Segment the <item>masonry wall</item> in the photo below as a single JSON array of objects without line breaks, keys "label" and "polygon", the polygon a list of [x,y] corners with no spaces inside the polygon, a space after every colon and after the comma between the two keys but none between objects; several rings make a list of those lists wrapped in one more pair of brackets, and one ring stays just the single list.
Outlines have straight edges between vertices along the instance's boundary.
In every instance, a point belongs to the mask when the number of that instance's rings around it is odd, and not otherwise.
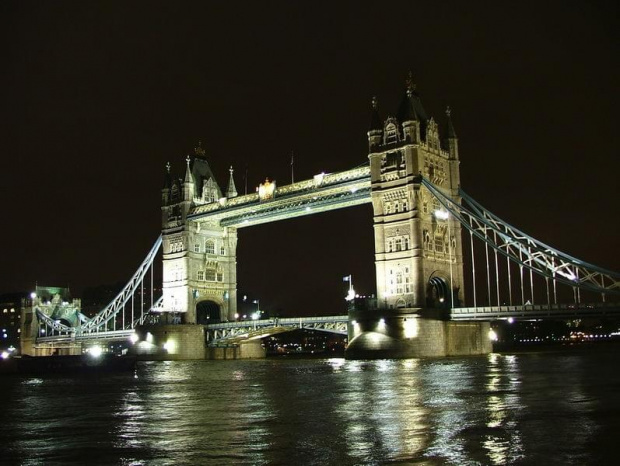
[{"label": "masonry wall", "polygon": [[401,309],[392,311],[375,311],[355,312],[349,318],[356,323],[350,327],[349,336],[350,342],[345,355],[350,359],[407,358],[452,356],[486,354],[492,352],[492,345],[489,337],[489,322],[454,322],[421,316],[421,309]]}]

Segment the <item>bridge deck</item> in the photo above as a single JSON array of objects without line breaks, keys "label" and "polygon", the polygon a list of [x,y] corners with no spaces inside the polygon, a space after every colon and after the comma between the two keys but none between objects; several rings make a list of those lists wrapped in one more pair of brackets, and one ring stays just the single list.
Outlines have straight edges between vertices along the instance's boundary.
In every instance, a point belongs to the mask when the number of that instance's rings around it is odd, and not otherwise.
[{"label": "bridge deck", "polygon": [[536,319],[543,318],[572,319],[592,317],[597,317],[614,316],[620,315],[620,303],[593,303],[589,304],[579,303],[565,304],[508,306],[473,307],[465,308],[455,308],[451,310],[450,318],[457,321],[461,320],[500,320],[509,318],[518,319]]}]

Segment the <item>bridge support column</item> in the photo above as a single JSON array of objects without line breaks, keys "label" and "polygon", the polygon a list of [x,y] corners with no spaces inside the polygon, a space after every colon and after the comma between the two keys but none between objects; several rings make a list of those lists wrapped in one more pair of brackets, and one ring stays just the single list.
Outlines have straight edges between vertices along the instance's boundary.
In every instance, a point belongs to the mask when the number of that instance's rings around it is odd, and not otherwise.
[{"label": "bridge support column", "polygon": [[374,359],[393,358],[397,359],[488,354],[493,350],[489,336],[490,326],[488,322],[456,322],[441,320],[436,311],[417,308],[406,308],[395,310],[350,311],[349,344],[345,354],[346,359]]},{"label": "bridge support column", "polygon": [[207,359],[217,360],[232,359],[261,359],[266,357],[266,350],[261,344],[261,339],[250,340],[235,344],[210,347],[207,347],[206,355]]}]

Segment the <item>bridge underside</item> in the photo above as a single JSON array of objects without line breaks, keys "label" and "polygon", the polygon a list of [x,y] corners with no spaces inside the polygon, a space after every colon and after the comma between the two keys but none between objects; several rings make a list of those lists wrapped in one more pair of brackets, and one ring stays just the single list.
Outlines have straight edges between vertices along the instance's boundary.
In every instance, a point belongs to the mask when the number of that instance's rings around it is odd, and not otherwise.
[{"label": "bridge underside", "polygon": [[343,335],[347,335],[347,330],[348,316],[344,315],[342,316],[310,317],[302,318],[289,318],[269,319],[253,321],[232,322],[219,324],[211,324],[205,326],[206,338],[208,345],[231,344],[238,344],[245,341],[255,340],[271,336],[277,334],[300,329],[304,329],[321,331]]}]

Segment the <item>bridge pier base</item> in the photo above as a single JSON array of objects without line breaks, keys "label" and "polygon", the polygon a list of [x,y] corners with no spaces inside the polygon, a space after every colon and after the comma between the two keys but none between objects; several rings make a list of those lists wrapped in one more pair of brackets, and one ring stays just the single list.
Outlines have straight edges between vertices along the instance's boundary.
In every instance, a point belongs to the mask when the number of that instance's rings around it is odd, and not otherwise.
[{"label": "bridge pier base", "polygon": [[134,345],[131,352],[141,359],[150,360],[188,360],[205,359],[205,344],[204,327],[200,325],[186,325],[148,325],[135,328],[138,336],[138,340]]},{"label": "bridge pier base", "polygon": [[205,346],[205,326],[192,324],[180,325],[152,325],[137,327],[138,340],[132,348],[131,353],[144,360],[188,360],[211,359],[215,360],[234,359],[258,359],[266,357],[266,352],[259,339],[243,341],[238,343],[218,346]]},{"label": "bridge pier base", "polygon": [[442,320],[436,310],[406,308],[402,309],[354,311],[349,312],[349,344],[345,354],[346,359],[374,359],[393,358],[397,359],[489,354],[493,349],[489,336],[490,328],[489,322],[457,322]]},{"label": "bridge pier base", "polygon": [[261,359],[266,357],[266,350],[261,344],[261,339],[245,341],[237,344],[219,346],[207,347],[206,355],[207,359],[215,360],[236,359]]}]

